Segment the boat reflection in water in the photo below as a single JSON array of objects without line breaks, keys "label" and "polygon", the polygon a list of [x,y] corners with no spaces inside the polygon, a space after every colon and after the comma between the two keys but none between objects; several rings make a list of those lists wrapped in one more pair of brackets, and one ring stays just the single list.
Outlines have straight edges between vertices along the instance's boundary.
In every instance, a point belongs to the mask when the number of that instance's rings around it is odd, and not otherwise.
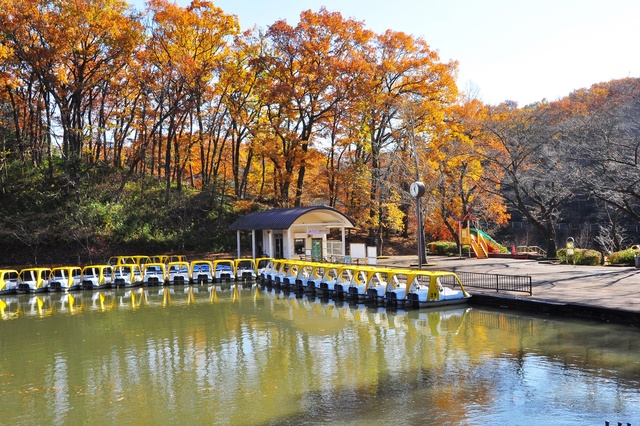
[{"label": "boat reflection in water", "polygon": [[3,424],[105,424],[175,424],[348,424],[598,424],[636,421],[640,416],[640,365],[636,360],[640,345],[640,334],[634,328],[544,316],[534,316],[461,305],[416,310],[388,309],[358,303],[264,289],[254,284],[218,283],[18,295],[0,297],[0,373],[4,385],[0,402]]},{"label": "boat reflection in water", "polygon": [[[425,335],[438,336],[448,333],[457,333],[467,314],[472,308],[467,305],[460,305],[446,306],[439,309],[406,310],[388,309],[350,301],[319,298],[299,294],[268,291],[264,291],[260,293],[271,306],[277,318],[287,319],[300,326],[305,331],[309,331],[311,327],[317,327],[318,331],[335,331],[335,321],[333,327],[326,320],[341,320],[338,324],[346,325],[350,320],[363,324],[373,324],[393,329],[401,329]],[[281,311],[284,306],[288,311]]]},{"label": "boat reflection in water", "polygon": [[218,302],[222,298],[228,298],[234,301],[239,301],[241,297],[241,292],[252,289],[251,295],[255,295],[258,290],[255,284],[237,283],[202,286],[197,285],[153,287],[138,287],[127,289],[117,289],[93,291],[46,293],[31,295],[15,295],[0,297],[0,319],[7,320],[23,317],[42,317],[55,314],[77,314],[89,311],[106,312],[115,309],[127,309],[134,310],[144,307],[152,307],[159,306],[163,307],[195,304],[199,302]]}]

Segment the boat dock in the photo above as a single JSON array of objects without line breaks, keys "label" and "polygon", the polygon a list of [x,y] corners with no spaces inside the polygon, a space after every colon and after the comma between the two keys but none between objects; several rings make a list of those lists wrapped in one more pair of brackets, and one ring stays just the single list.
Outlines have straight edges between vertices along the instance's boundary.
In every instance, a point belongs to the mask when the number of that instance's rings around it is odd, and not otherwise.
[{"label": "boat dock", "polygon": [[[602,320],[640,326],[640,269],[630,266],[599,266],[563,265],[530,259],[494,258],[479,259],[462,257],[429,256],[423,269],[452,271],[458,273],[465,272],[504,275],[531,276],[532,294],[493,290],[477,288],[465,284],[469,293],[473,294],[472,302],[507,308],[525,309],[539,312]],[[395,256],[384,259],[378,259],[378,264],[393,267],[417,267],[418,260],[416,256]]]}]

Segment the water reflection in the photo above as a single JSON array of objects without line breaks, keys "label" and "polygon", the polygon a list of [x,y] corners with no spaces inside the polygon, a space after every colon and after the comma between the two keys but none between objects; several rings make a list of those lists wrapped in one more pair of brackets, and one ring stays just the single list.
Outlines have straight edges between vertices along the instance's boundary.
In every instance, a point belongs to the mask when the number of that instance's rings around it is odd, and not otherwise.
[{"label": "water reflection", "polygon": [[467,307],[432,310],[397,311],[263,290],[250,286],[183,286],[15,296],[0,298],[0,375],[4,384],[0,401],[3,423],[105,423],[166,423],[181,422],[227,424],[310,423],[371,424],[499,424],[570,424],[640,420],[639,363],[636,358],[640,340],[636,330],[619,326],[522,315]]},{"label": "water reflection", "polygon": [[90,311],[106,312],[115,309],[129,309],[134,310],[143,307],[163,306],[161,307],[188,305],[195,304],[199,302],[220,302],[219,293],[234,302],[240,301],[241,290],[254,289],[251,294],[255,295],[259,289],[254,285],[249,284],[227,285],[152,287],[139,287],[128,290],[120,289],[63,293],[41,293],[33,295],[22,295],[0,296],[0,320],[12,320],[21,317],[44,317],[56,314],[64,314],[75,315]]}]

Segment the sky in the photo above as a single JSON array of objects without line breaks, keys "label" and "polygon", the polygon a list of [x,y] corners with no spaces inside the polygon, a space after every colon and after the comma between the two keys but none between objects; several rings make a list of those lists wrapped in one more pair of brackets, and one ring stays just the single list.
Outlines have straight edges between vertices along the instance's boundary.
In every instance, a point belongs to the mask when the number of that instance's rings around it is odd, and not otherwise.
[{"label": "sky", "polygon": [[[506,100],[516,101],[521,106],[542,100],[554,101],[568,95],[575,90],[615,79],[640,76],[640,1],[636,0],[217,0],[211,0],[227,14],[236,15],[243,30],[256,26],[265,29],[281,18],[293,26],[298,24],[300,12],[307,10],[318,11],[323,5],[330,11],[340,12],[345,19],[349,18],[364,22],[365,27],[377,33],[383,33],[388,29],[423,38],[444,62],[454,60],[458,62],[458,87],[489,104],[498,104]],[[187,6],[190,0],[176,0],[177,4]]]}]

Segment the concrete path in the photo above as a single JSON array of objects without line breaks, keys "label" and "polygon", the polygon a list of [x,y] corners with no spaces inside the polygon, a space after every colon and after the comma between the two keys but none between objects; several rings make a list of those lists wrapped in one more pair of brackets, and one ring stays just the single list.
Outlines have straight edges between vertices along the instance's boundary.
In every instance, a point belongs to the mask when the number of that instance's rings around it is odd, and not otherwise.
[{"label": "concrete path", "polygon": [[[423,269],[432,270],[440,270],[509,275],[528,275],[532,277],[533,296],[526,293],[500,293],[499,297],[507,297],[544,303],[583,305],[599,308],[612,309],[640,313],[640,269],[631,267],[562,265],[523,259],[497,258],[482,259],[451,257],[437,257],[429,256],[427,265],[423,265]],[[398,256],[378,260],[379,265],[417,267],[418,260],[417,256]],[[471,294],[496,295],[495,291],[472,288],[467,288]]]}]

